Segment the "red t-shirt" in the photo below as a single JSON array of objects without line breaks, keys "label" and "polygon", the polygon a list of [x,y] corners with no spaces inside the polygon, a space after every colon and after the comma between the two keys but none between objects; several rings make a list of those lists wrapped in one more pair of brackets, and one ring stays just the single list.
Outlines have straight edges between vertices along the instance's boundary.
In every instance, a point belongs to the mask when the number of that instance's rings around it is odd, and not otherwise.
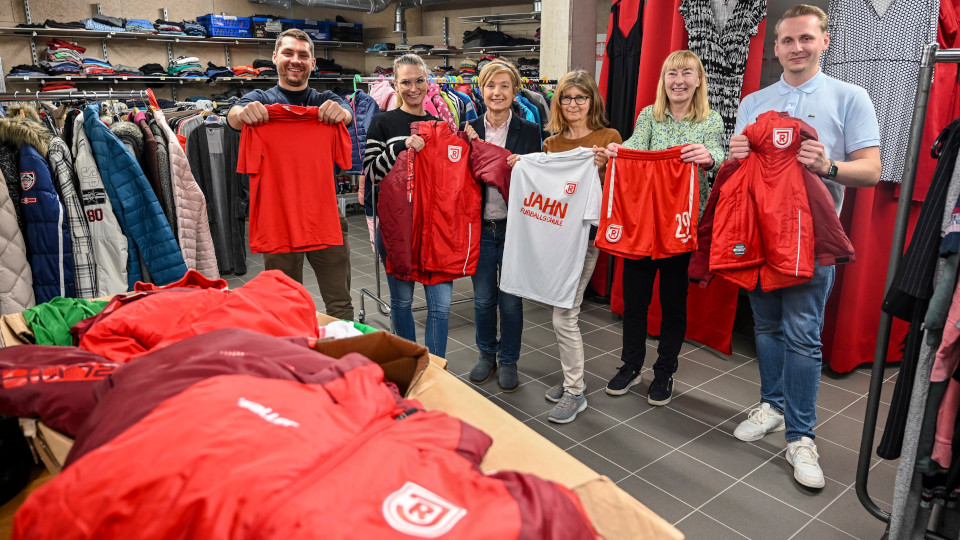
[{"label": "red t-shirt", "polygon": [[343,244],[334,179],[334,161],[344,169],[351,168],[351,140],[344,124],[330,125],[318,121],[318,108],[278,104],[266,105],[271,121],[259,126],[244,125],[242,129],[237,172],[250,175],[250,211],[249,242],[253,253],[278,253],[308,251]]}]

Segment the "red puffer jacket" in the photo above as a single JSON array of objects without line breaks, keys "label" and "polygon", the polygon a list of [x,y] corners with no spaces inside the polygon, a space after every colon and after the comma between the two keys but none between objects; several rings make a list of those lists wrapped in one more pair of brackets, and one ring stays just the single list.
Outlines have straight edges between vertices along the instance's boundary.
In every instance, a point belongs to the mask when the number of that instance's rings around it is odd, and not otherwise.
[{"label": "red puffer jacket", "polygon": [[752,151],[746,159],[726,161],[719,172],[698,230],[699,246],[691,260],[689,274],[691,281],[709,282],[712,272],[748,289],[755,289],[759,280],[762,289],[768,291],[801,283],[812,277],[815,259],[822,266],[854,261],[854,250],[836,214],[832,197],[821,179],[797,161],[796,155],[802,140],[817,138],[816,131],[803,121],[771,110],[759,116],[757,122],[744,130],[750,141]]},{"label": "red puffer jacket", "polygon": [[380,235],[387,253],[387,272],[402,280],[411,280],[431,285],[474,274],[479,256],[481,209],[481,192],[479,182],[494,186],[503,194],[509,191],[510,168],[505,163],[510,152],[491,144],[478,140],[467,143],[465,134],[452,131],[446,123],[432,121],[412,123],[411,132],[424,138],[426,144],[423,150],[414,154],[407,150],[401,152],[393,168],[379,184],[378,213],[380,224]]},{"label": "red puffer jacket", "polygon": [[316,308],[311,295],[301,284],[277,270],[262,272],[241,287],[231,290],[207,289],[162,289],[114,297],[99,315],[83,321],[74,328],[81,348],[97,353],[114,362],[129,362],[152,350],[170,345],[188,337],[223,328],[247,328],[266,334],[277,336],[302,336],[316,339],[318,335]]},{"label": "red puffer jacket", "polygon": [[[381,367],[354,353],[336,361],[286,340],[233,329],[191,338],[175,347],[199,346],[213,365],[274,349],[285,361],[276,362],[270,379],[245,374],[217,375],[194,382],[169,397],[155,390],[141,391],[145,377],[125,378],[119,371],[103,403],[114,393],[126,393],[131,401],[150,401],[147,415],[141,405],[131,413],[114,399],[111,413],[130,426],[72,464],[30,496],[16,515],[13,539],[57,539],[168,538],[286,540],[316,538],[593,539],[597,537],[576,496],[566,488],[530,475],[507,472],[484,474],[478,467],[492,440],[486,434],[440,411],[422,411],[418,402],[401,398],[393,385],[384,382]],[[198,354],[189,352],[192,366],[176,376],[196,379]],[[154,363],[146,359],[123,367],[143,371]],[[152,386],[179,383],[158,373]],[[300,378],[311,383],[276,378]]]}]

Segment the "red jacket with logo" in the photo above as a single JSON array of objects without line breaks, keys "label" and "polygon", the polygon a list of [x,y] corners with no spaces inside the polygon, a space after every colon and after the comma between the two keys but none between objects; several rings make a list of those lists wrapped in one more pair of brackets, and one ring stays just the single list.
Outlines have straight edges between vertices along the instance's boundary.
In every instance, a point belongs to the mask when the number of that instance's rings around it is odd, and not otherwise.
[{"label": "red jacket with logo", "polygon": [[698,230],[699,246],[690,263],[689,273],[691,280],[709,282],[711,272],[748,289],[756,288],[759,278],[761,289],[768,291],[801,283],[813,277],[814,259],[822,266],[854,261],[853,248],[836,215],[832,197],[821,179],[796,160],[801,140],[816,139],[816,131],[803,121],[772,110],[759,116],[757,122],[743,130],[749,139],[752,151],[746,159],[726,162],[719,172]]},{"label": "red jacket with logo", "polygon": [[[191,338],[151,356],[178,353],[190,361],[190,367],[148,378],[149,357],[121,368],[142,374],[125,378],[119,369],[99,406],[112,406],[106,414],[127,425],[108,441],[83,455],[29,497],[16,514],[13,539],[54,539],[167,538],[286,540],[305,538],[593,539],[597,537],[576,496],[566,488],[531,475],[508,472],[485,474],[478,467],[492,440],[486,434],[440,411],[423,411],[418,402],[401,398],[393,385],[384,382],[382,368],[356,353],[334,360],[290,341],[240,330],[226,330]],[[243,374],[196,377],[205,356],[210,364],[238,363],[248,355],[271,362],[271,350],[284,359],[273,362],[274,379]],[[127,394],[126,400],[148,405],[127,409],[123,400],[110,400],[112,393]],[[153,388],[167,384],[182,387],[172,394]],[[184,377],[192,380],[185,388],[175,379]]]},{"label": "red jacket with logo", "polygon": [[494,171],[499,170],[495,159],[472,159],[472,147],[487,157],[491,154],[500,155],[503,150],[493,145],[467,143],[466,134],[452,131],[444,121],[413,122],[410,133],[422,136],[426,143],[424,149],[415,153],[405,150],[399,156],[392,170],[379,184],[378,214],[380,221],[380,234],[387,252],[386,271],[399,279],[432,285],[475,274],[479,256],[481,211],[481,189],[475,177],[503,179]]}]

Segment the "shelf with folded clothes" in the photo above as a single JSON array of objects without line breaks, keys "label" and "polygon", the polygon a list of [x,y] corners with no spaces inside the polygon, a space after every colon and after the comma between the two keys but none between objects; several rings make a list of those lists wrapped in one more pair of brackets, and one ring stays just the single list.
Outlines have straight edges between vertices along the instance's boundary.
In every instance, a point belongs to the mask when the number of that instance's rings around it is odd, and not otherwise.
[{"label": "shelf with folded clothes", "polygon": [[[275,38],[259,38],[212,36],[197,36],[120,31],[116,32],[74,29],[0,27],[0,36],[45,37],[50,37],[80,39],[142,39],[148,41],[175,43],[206,44],[222,45],[227,44],[239,45],[244,44],[275,44]],[[363,48],[364,44],[360,42],[320,41],[314,41],[315,45],[324,48]]]}]

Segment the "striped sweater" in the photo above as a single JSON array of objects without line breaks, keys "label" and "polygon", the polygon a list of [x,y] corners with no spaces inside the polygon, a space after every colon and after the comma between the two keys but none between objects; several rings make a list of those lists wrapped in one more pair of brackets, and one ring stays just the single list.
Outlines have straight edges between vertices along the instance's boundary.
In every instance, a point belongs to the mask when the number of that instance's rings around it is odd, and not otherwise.
[{"label": "striped sweater", "polygon": [[367,142],[363,160],[363,168],[366,178],[377,184],[390,172],[397,160],[398,155],[405,149],[405,140],[411,134],[410,124],[414,122],[433,120],[438,120],[434,116],[427,114],[419,116],[408,113],[400,109],[395,109],[376,115],[373,119],[367,134]]}]

